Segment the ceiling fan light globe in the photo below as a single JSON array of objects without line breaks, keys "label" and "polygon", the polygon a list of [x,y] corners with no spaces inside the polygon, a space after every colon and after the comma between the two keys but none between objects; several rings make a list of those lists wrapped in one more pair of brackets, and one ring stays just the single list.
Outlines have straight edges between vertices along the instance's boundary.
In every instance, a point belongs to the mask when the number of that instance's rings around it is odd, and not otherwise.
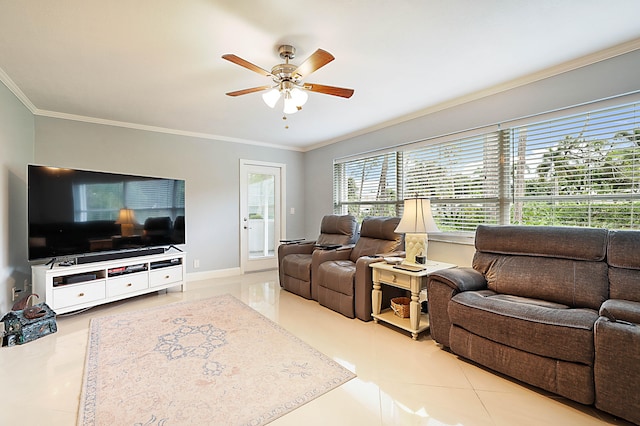
[{"label": "ceiling fan light globe", "polygon": [[294,100],[290,97],[285,97],[284,102],[284,107],[283,112],[286,114],[293,114],[297,112],[298,110],[297,106]]},{"label": "ceiling fan light globe", "polygon": [[298,88],[293,88],[290,92],[292,101],[294,102],[296,106],[301,107],[306,103],[308,99],[308,95],[305,91]]},{"label": "ceiling fan light globe", "polygon": [[276,88],[275,88],[265,92],[262,96],[262,97],[264,101],[270,108],[274,108],[279,99],[280,99],[281,95],[280,91]]}]

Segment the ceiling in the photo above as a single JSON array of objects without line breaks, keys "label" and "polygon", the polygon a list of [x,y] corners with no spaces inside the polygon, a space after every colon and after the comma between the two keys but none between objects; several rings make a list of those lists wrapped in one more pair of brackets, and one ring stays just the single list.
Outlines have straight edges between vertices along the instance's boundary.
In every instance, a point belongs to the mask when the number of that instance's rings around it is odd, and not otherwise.
[{"label": "ceiling", "polygon": [[[64,0],[0,0],[0,78],[35,114],[197,136],[212,139],[274,146],[303,151],[357,135],[450,105],[640,48],[640,2],[636,0],[394,0],[183,0]],[[279,44],[293,44],[298,52],[292,63],[299,64],[320,47],[332,53],[336,59],[304,80],[308,82],[356,89],[350,100],[312,92],[303,110],[284,119],[281,109],[268,109],[258,93],[232,98],[225,92],[270,84],[270,79],[221,59],[222,54],[233,53],[267,70],[281,61],[276,52]]]}]

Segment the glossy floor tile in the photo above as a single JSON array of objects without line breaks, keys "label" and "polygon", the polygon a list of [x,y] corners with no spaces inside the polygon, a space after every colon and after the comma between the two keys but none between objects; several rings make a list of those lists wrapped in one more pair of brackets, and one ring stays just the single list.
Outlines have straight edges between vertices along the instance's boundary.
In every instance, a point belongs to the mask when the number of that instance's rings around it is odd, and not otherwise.
[{"label": "glossy floor tile", "polygon": [[[220,294],[232,294],[355,373],[358,377],[275,421],[272,425],[431,425],[629,425],[591,407],[584,406],[522,384],[465,361],[442,349],[430,339],[428,332],[422,334],[418,341],[413,341],[408,334],[386,325],[350,319],[279,288],[276,270],[233,277],[189,282],[187,292],[160,292],[99,307],[78,314],[58,317],[58,332],[22,346],[0,349],[0,425],[74,425],[76,421],[90,320],[95,317],[137,310],[184,300],[197,300]],[[258,394],[246,398],[260,398]]]}]

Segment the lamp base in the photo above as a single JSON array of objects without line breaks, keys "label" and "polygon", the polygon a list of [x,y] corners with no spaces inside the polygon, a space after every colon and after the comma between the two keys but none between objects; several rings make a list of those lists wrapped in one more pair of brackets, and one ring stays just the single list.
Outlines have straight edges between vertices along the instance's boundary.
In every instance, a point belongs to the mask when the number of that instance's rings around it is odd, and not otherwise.
[{"label": "lamp base", "polygon": [[414,265],[423,265],[416,262],[416,256],[424,256],[426,261],[426,257],[428,246],[428,235],[425,233],[405,233],[405,244],[406,258],[403,263]]},{"label": "lamp base", "polygon": [[121,235],[124,237],[128,237],[133,236],[134,232],[134,225],[132,224],[121,224]]}]

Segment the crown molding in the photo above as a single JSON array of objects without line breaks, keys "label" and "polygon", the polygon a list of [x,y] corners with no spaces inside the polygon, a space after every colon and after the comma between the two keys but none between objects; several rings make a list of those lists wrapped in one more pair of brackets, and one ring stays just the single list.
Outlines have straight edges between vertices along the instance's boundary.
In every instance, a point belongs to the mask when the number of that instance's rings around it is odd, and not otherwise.
[{"label": "crown molding", "polygon": [[140,124],[135,123],[104,119],[45,110],[36,109],[34,115],[53,118],[110,126],[139,130],[197,138],[235,143],[273,148],[296,151],[300,151],[299,148],[292,147],[256,141],[230,137],[219,135],[181,130]]},{"label": "crown molding", "polygon": [[38,110],[35,106],[30,100],[6,73],[0,66],[0,81],[21,101],[26,108],[30,110],[33,115]]}]

